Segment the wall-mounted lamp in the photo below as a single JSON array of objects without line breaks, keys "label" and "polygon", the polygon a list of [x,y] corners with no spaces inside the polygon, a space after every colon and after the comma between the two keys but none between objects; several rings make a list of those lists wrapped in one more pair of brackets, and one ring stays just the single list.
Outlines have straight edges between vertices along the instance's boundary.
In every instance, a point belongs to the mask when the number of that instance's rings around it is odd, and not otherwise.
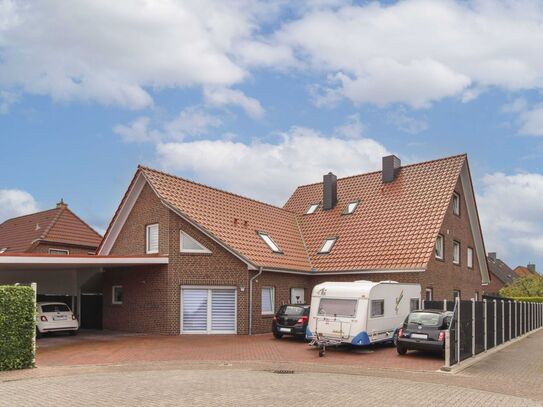
[{"label": "wall-mounted lamp", "polygon": [[241,283],[239,289],[240,287],[240,292],[244,292],[245,290],[245,286],[242,284]]}]

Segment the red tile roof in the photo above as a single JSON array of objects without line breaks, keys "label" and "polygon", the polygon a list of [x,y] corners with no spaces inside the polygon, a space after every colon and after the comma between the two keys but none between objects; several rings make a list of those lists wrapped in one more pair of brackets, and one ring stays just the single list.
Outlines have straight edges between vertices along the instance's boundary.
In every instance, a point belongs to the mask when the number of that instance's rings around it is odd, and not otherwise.
[{"label": "red tile roof", "polygon": [[[270,268],[321,272],[390,269],[420,269],[425,267],[433,252],[434,244],[461,170],[467,159],[465,155],[451,157],[402,167],[397,179],[388,184],[382,184],[381,171],[338,179],[338,205],[332,210],[324,212],[320,206],[313,215],[304,215],[309,205],[322,202],[322,183],[300,186],[282,208],[216,189],[145,167],[139,169],[163,202],[181,214],[199,225],[240,255],[255,265]],[[259,237],[257,231],[266,231],[282,250],[282,254],[273,253]],[[316,254],[327,237],[336,237],[337,241],[330,254]],[[353,215],[342,215],[347,204],[356,200],[360,202]]]},{"label": "red tile roof", "polygon": [[523,277],[530,276],[538,275],[538,273],[533,273],[528,267],[522,266],[518,266],[513,270],[516,275],[521,278]]},{"label": "red tile roof", "polygon": [[0,224],[0,249],[7,248],[6,253],[22,253],[30,251],[35,245],[41,241],[74,245],[87,247],[92,249],[97,248],[101,240],[101,236],[69,209],[65,206],[61,206],[56,208],[36,213],[9,219]]}]

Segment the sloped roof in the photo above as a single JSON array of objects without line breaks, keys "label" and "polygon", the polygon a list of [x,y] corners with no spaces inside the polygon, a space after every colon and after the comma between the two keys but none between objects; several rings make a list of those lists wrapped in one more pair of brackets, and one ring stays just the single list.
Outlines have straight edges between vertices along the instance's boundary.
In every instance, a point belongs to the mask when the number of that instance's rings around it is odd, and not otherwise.
[{"label": "sloped roof", "polygon": [[[298,226],[296,215],[281,208],[203,185],[145,167],[140,166],[139,169],[160,198],[183,215],[204,228],[218,239],[255,265],[284,269],[310,270],[308,260]],[[266,232],[282,250],[282,254],[272,252],[258,234],[258,231]]]},{"label": "sloped roof", "polygon": [[[109,226],[99,252],[107,255],[116,238],[116,234],[134,198],[141,175],[165,205],[203,230],[251,265],[268,269],[324,272],[378,270],[420,270],[425,268],[433,253],[434,244],[462,169],[467,163],[465,154],[402,167],[396,180],[383,185],[381,171],[338,179],[338,205],[332,210],[324,212],[320,206],[313,215],[304,215],[310,204],[321,203],[323,185],[319,183],[299,187],[282,208],[213,188],[140,165],[132,182]],[[282,250],[281,254],[273,253],[258,235],[258,231],[266,232]],[[327,237],[337,237],[337,241],[330,254],[316,254]],[[342,215],[347,204],[355,200],[360,202],[353,215]]]},{"label": "sloped roof", "polygon": [[6,253],[22,253],[30,251],[38,242],[43,241],[83,246],[91,248],[97,248],[101,240],[101,236],[75,214],[65,205],[53,209],[9,219],[0,224],[0,249],[7,248]]},{"label": "sloped roof", "polygon": [[[462,168],[466,161],[466,154],[402,167],[397,178],[391,183],[383,184],[381,171],[339,179],[337,183],[338,203],[334,209],[325,212],[321,207],[312,215],[304,215],[309,205],[322,202],[323,184],[319,183],[299,187],[284,206],[288,210],[299,214],[301,228],[312,264],[319,271],[393,269],[411,269],[424,268],[432,255],[436,239]],[[333,249],[329,254],[317,254],[326,237],[338,237]],[[343,215],[346,205],[354,200],[360,202],[352,215]]]},{"label": "sloped roof", "polygon": [[512,271],[519,277],[523,277],[537,275],[539,274],[535,273],[535,274],[527,268],[529,267],[522,266],[518,266]]},{"label": "sloped roof", "polygon": [[508,284],[512,282],[517,278],[517,274],[504,262],[500,259],[489,256],[487,257],[488,261],[489,271],[504,284]]}]

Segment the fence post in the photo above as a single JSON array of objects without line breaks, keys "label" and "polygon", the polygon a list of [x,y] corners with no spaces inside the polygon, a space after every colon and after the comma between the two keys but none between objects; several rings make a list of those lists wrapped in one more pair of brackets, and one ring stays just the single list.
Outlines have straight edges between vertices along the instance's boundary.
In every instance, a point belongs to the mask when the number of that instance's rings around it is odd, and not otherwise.
[{"label": "fence post", "polygon": [[472,298],[472,356],[474,356],[476,352],[475,345],[475,323],[476,325],[475,318],[475,300],[476,299]]},{"label": "fence post", "polygon": [[446,299],[442,300],[444,301],[443,306],[443,310],[446,311],[447,309],[447,301]]},{"label": "fence post", "polygon": [[512,329],[511,325],[512,321],[512,316],[511,314],[512,310],[511,301],[508,301],[509,309],[509,342],[512,338]]},{"label": "fence post", "polygon": [[518,318],[519,320],[518,311],[518,302],[516,301],[514,302],[515,316],[515,328],[514,326],[515,332],[515,338],[518,337],[518,330],[517,328],[519,324]]},{"label": "fence post", "polygon": [[497,300],[493,300],[494,304],[494,347],[498,346],[497,345]]},{"label": "fence post", "polygon": [[523,316],[522,320],[523,326],[522,330],[522,334],[525,334],[526,332],[526,303],[524,302],[522,302],[522,312]]},{"label": "fence post", "polygon": [[456,305],[457,311],[458,309],[457,330],[457,334],[456,353],[457,355],[456,360],[458,364],[460,361],[460,344],[461,336],[460,338],[461,324],[461,308],[460,310],[461,305],[460,300],[457,296],[455,299]]},{"label": "fence post", "polygon": [[505,341],[505,315],[504,317],[505,311],[505,301],[502,300],[501,302],[502,310],[501,317],[502,315],[502,345]]},{"label": "fence post", "polygon": [[484,325],[484,347],[485,353],[487,350],[487,321],[488,317],[487,310],[487,300],[485,299],[483,299],[483,309],[484,313],[483,317]]},{"label": "fence post", "polygon": [[[450,367],[450,329],[447,329],[445,332],[445,365],[446,367]],[[451,323],[452,325],[452,320]]]}]

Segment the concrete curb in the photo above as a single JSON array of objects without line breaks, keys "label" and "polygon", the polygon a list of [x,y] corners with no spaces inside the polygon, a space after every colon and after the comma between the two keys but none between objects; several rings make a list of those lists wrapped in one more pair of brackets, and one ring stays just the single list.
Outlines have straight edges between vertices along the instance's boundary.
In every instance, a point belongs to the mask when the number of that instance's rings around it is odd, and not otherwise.
[{"label": "concrete curb", "polygon": [[444,373],[449,374],[456,374],[500,351],[515,343],[516,343],[526,338],[530,335],[535,333],[543,329],[543,327],[541,327],[524,334],[498,346],[474,356],[459,363],[451,367],[446,367],[444,366],[437,371]]}]

